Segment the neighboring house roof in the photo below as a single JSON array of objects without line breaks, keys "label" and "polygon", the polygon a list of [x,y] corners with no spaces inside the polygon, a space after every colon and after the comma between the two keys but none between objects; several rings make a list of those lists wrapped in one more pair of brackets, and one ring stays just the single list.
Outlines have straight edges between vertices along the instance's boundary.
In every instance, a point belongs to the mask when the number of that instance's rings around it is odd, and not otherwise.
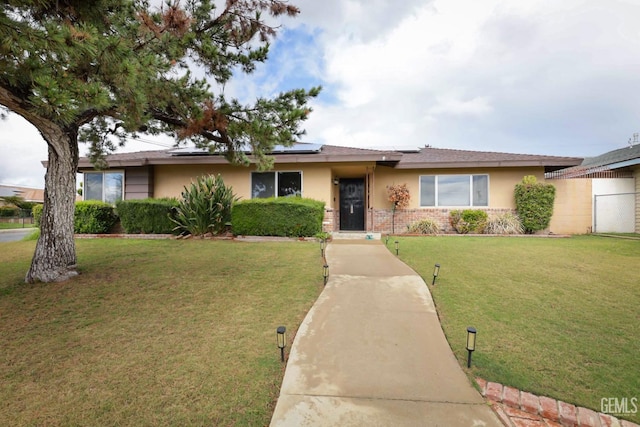
[{"label": "neighboring house roof", "polygon": [[547,176],[549,178],[563,179],[576,178],[629,178],[633,177],[633,172],[628,168],[632,166],[640,165],[640,145],[633,145],[631,146],[614,150],[595,157],[585,159],[581,165],[561,170]]},{"label": "neighboring house roof", "polygon": [[25,201],[29,202],[44,203],[44,189],[40,189],[7,185],[0,185],[0,197],[15,196],[20,196]]},{"label": "neighboring house roof", "polygon": [[597,166],[609,166],[609,169],[617,169],[629,166],[640,164],[640,144],[638,144],[608,152],[596,157],[585,159],[581,166],[588,166],[592,167]]},{"label": "neighboring house roof", "polygon": [[[578,165],[582,162],[583,158],[501,153],[442,149],[427,147],[412,151],[386,151],[327,145],[297,143],[293,149],[275,150],[272,154],[276,163],[329,163],[352,162],[372,162],[400,169],[436,168],[489,167],[515,167],[542,166],[556,169]],[[173,164],[225,164],[229,163],[223,156],[196,149],[168,149],[170,150],[147,151],[128,153],[118,153],[107,156],[106,160],[111,168],[135,166]],[[92,166],[88,158],[80,158],[79,168],[91,168]]]}]

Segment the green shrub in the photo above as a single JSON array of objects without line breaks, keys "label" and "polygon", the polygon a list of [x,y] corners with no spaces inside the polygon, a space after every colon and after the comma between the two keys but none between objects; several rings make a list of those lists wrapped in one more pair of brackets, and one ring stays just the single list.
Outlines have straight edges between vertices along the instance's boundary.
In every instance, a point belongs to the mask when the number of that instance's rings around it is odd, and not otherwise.
[{"label": "green shrub", "polygon": [[483,233],[487,223],[488,215],[485,211],[468,209],[466,210],[452,210],[450,213],[450,224],[458,234],[465,234],[469,233],[478,234]]},{"label": "green shrub", "polygon": [[530,234],[542,230],[546,229],[549,225],[553,212],[553,208],[555,197],[555,189],[554,185],[537,182],[536,176],[525,176],[521,183],[517,184],[515,188],[515,193],[516,211],[522,222],[525,232]]},{"label": "green shrub", "polygon": [[175,215],[171,220],[177,225],[173,229],[181,234],[202,235],[209,233],[218,234],[224,231],[231,219],[231,208],[238,199],[233,192],[232,188],[225,186],[221,175],[210,175],[199,177],[189,188],[185,187],[182,193],[182,198],[175,209]]},{"label": "green shrub", "polygon": [[322,231],[320,232],[315,234],[315,238],[319,241],[325,240],[326,241],[331,239],[332,237],[331,233],[330,233]]},{"label": "green shrub", "polygon": [[324,216],[324,202],[308,199],[293,197],[257,199],[243,201],[234,205],[232,213],[233,234],[240,235],[273,236],[292,237],[313,236],[322,231],[322,223]]},{"label": "green shrub", "polygon": [[440,233],[440,228],[438,224],[434,220],[428,219],[424,219],[407,226],[407,232],[411,234],[436,234]]},{"label": "green shrub", "polygon": [[506,213],[490,217],[487,222],[485,233],[490,234],[521,234],[525,231],[518,216],[510,212],[506,212]]},{"label": "green shrub", "polygon": [[0,208],[0,217],[17,217],[19,214],[19,209],[15,207],[3,206],[1,207]]},{"label": "green shrub", "polygon": [[123,200],[116,202],[116,211],[125,232],[131,234],[145,233],[152,234],[169,234],[173,232],[176,224],[169,218],[172,214],[172,210],[178,206],[178,201],[174,199],[144,199],[142,200]]},{"label": "green shrub", "polygon": [[[11,207],[15,207],[22,210],[31,210],[36,203],[34,202],[25,201],[23,197],[19,196],[5,196],[0,198],[4,202]],[[11,215],[14,216],[19,216],[17,215]]]},{"label": "green shrub", "polygon": [[32,209],[32,213],[34,220],[35,225],[38,227],[40,226],[40,221],[42,214],[43,209],[43,205],[41,204],[36,204],[38,205],[34,205]]},{"label": "green shrub", "polygon": [[101,234],[108,233],[116,223],[118,219],[113,206],[107,203],[96,201],[82,201],[76,203],[75,207],[74,224],[74,232],[81,234]]}]

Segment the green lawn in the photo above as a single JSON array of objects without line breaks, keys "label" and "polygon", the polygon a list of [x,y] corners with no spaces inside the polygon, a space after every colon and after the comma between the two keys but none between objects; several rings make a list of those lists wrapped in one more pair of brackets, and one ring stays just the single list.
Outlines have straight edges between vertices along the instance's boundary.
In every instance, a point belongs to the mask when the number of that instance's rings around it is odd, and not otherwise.
[{"label": "green lawn", "polygon": [[[400,257],[424,277],[431,287],[433,267],[436,262],[442,264],[436,286],[431,289],[445,333],[460,363],[466,367],[466,326],[474,326],[478,330],[477,345],[470,374],[535,393],[552,397],[600,411],[601,398],[640,398],[640,241],[590,236],[566,238],[495,238],[438,236],[434,237],[400,238]],[[639,423],[640,414],[625,417]],[[390,241],[390,250],[395,251]]]},{"label": "green lawn", "polygon": [[0,230],[5,229],[27,228],[35,228],[34,224],[31,224],[27,222],[24,223],[26,224],[18,223],[10,223],[0,222]]},{"label": "green lawn", "polygon": [[48,425],[119,426],[236,425],[256,426],[268,424],[277,398],[284,370],[276,344],[275,330],[278,325],[287,325],[289,346],[295,331],[322,288],[320,251],[318,245],[301,242],[245,243],[225,241],[154,241],[103,239],[77,241],[80,276],[66,283],[27,285],[22,283],[36,242],[0,243],[0,426]]},{"label": "green lawn", "polygon": [[[22,281],[36,242],[0,243],[0,425],[266,425],[269,421],[284,372],[275,343],[275,328],[281,324],[288,326],[288,342],[322,288],[320,247],[306,242],[244,243],[225,241],[152,241],[105,239],[77,241],[81,276],[62,284],[23,285]],[[602,397],[640,397],[639,355],[640,295],[640,241],[587,236],[567,239],[446,237],[400,238],[400,256],[430,283],[434,263],[442,265],[436,288],[431,288],[447,336],[461,364],[466,364],[465,332],[468,325],[478,328],[478,345],[469,374],[599,410]],[[639,422],[638,415],[626,418]]]}]

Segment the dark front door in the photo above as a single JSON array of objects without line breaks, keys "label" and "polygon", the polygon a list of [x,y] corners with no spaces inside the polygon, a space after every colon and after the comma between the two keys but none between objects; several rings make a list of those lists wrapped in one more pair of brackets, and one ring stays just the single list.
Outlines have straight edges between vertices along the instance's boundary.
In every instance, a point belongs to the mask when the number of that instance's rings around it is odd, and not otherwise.
[{"label": "dark front door", "polygon": [[364,231],[365,227],[365,188],[364,179],[340,179],[340,230],[360,231]]}]

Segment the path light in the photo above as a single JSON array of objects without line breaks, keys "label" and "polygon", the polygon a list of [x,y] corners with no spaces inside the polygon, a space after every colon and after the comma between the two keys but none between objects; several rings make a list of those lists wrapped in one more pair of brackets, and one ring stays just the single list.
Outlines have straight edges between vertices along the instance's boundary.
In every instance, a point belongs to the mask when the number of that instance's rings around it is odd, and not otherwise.
[{"label": "path light", "polygon": [[436,263],[434,267],[433,276],[432,286],[435,285],[436,279],[438,276],[440,268],[440,264]]},{"label": "path light", "polygon": [[396,254],[398,257],[399,251],[399,241],[397,240],[395,242],[395,246]]},{"label": "path light", "polygon": [[281,361],[284,362],[284,349],[286,345],[286,327],[284,326],[279,326],[277,329],[277,343],[279,350],[280,348],[281,356]]},{"label": "path light", "polygon": [[385,245],[388,245],[390,237],[389,233],[388,235],[387,233],[386,238]]},{"label": "path light", "polygon": [[476,345],[476,336],[477,330],[473,327],[467,327],[467,341],[466,348],[468,352],[468,360],[467,367],[470,368],[471,366],[471,361],[472,353],[475,349]]},{"label": "path light", "polygon": [[329,266],[326,264],[324,264],[323,267],[323,273],[324,285],[326,286],[328,280],[329,274]]},{"label": "path light", "polygon": [[321,249],[321,256],[324,257],[325,250],[326,246],[326,242],[327,243],[325,238],[323,238],[320,243]]}]

